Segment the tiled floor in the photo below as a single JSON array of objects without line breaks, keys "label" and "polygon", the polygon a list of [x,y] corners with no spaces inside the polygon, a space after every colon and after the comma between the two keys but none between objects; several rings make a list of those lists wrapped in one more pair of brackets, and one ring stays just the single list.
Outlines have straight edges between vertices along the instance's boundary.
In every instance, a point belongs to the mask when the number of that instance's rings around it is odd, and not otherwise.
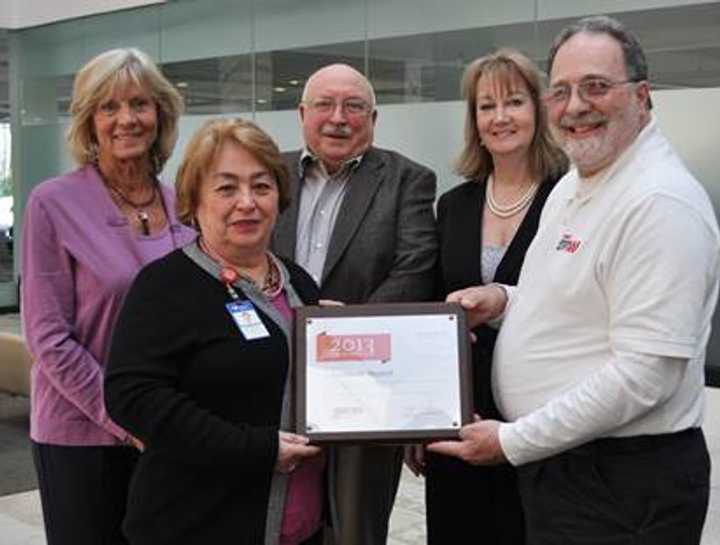
[{"label": "tiled floor", "polygon": [[[36,491],[0,497],[0,545],[45,545],[40,506]],[[389,545],[420,545],[425,543],[424,488],[422,479],[416,478],[406,469],[403,474],[396,504],[391,520]],[[702,545],[720,545],[720,389],[707,389],[708,406],[706,422],[704,428],[715,470],[712,479],[711,501],[703,537]],[[0,331],[12,331],[18,333],[20,329],[17,315],[0,315]]]}]

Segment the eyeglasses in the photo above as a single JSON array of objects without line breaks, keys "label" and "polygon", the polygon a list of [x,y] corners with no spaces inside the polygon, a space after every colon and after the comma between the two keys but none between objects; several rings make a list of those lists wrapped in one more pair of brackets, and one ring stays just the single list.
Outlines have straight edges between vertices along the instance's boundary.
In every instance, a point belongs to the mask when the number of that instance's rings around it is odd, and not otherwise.
[{"label": "eyeglasses", "polygon": [[[614,87],[637,82],[636,80],[613,81],[602,78],[591,78],[579,82],[576,86],[579,97],[585,101],[591,101],[600,99],[606,96]],[[572,86],[567,84],[561,84],[550,87],[543,95],[543,99],[547,104],[552,106],[564,103],[570,99],[572,92]]]},{"label": "eyeglasses", "polygon": [[[348,99],[339,103],[341,108],[342,112],[349,116],[364,116],[369,114],[372,108],[368,103],[360,99]],[[316,113],[326,115],[331,114],[336,110],[338,103],[334,99],[326,98],[320,98],[303,102]]]}]

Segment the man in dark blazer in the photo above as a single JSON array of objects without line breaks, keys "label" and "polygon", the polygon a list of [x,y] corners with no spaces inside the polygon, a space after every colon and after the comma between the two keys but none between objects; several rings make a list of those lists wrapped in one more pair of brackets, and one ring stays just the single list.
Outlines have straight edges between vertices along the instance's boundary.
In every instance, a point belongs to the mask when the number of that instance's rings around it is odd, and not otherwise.
[{"label": "man in dark blazer", "polygon": [[[374,92],[367,78],[350,66],[335,64],[320,69],[308,79],[299,108],[305,144],[305,149],[286,154],[290,175],[292,204],[279,219],[275,230],[274,249],[278,254],[294,260],[307,269],[321,287],[321,297],[351,304],[429,300],[433,295],[433,276],[437,247],[433,207],[437,179],[432,171],[394,152],[373,147],[373,130],[377,115]],[[336,545],[385,545],[387,538],[388,523],[399,480],[402,456],[399,448],[383,446],[345,446],[332,449],[329,459],[329,483],[340,525],[334,531]]]}]

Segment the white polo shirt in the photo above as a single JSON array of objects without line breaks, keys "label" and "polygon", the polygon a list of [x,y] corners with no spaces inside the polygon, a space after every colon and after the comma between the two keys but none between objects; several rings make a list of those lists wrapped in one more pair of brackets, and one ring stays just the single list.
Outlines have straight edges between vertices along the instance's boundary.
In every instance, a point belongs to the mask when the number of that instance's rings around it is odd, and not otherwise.
[{"label": "white polo shirt", "polygon": [[575,168],[560,181],[546,203],[537,235],[528,251],[516,291],[501,328],[494,354],[493,388],[500,411],[511,422],[500,426],[500,441],[507,458],[516,465],[543,458],[599,437],[618,437],[679,431],[701,425],[704,407],[704,363],[712,316],[718,296],[718,271],[720,264],[720,239],[715,215],[705,191],[686,169],[652,119],[629,149],[610,167],[591,179],[581,179]]}]

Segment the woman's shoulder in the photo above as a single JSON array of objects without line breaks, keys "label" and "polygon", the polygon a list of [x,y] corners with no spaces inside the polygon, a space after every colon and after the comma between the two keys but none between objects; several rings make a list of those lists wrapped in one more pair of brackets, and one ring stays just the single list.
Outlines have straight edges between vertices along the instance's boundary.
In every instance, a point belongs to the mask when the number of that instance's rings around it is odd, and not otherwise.
[{"label": "woman's shoulder", "polygon": [[31,197],[47,200],[67,199],[76,194],[85,194],[88,188],[88,184],[96,181],[97,175],[92,166],[85,166],[58,176],[47,179],[43,181],[34,188],[31,193]]},{"label": "woman's shoulder", "polygon": [[93,167],[88,165],[56,177],[45,180],[39,184],[31,191],[26,208],[31,211],[41,207],[49,217],[56,218],[73,218],[81,216],[89,222],[91,217],[102,218],[107,211],[110,201],[102,186],[102,182]]},{"label": "woman's shoulder", "polygon": [[449,189],[441,195],[440,200],[451,202],[458,200],[463,200],[471,196],[479,194],[482,188],[482,182],[475,179],[471,179],[461,183]]},{"label": "woman's shoulder", "polygon": [[440,218],[445,216],[448,210],[466,209],[468,206],[476,208],[478,200],[482,196],[483,183],[473,179],[474,180],[468,180],[448,190],[440,196],[437,206],[438,216]]}]

